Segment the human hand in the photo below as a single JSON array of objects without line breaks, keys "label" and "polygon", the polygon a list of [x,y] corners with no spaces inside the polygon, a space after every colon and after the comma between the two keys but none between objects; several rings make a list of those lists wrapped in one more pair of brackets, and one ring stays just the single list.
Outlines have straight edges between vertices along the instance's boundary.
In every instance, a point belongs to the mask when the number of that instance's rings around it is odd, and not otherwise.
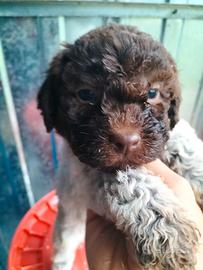
[{"label": "human hand", "polygon": [[[122,232],[117,230],[114,225],[94,213],[89,211],[87,220],[86,243],[87,257],[90,270],[143,270],[134,260],[130,254],[130,244]],[[179,200],[183,208],[187,211],[189,216],[196,224],[201,234],[203,235],[203,215],[195,200],[194,194],[188,182],[182,177],[172,171],[164,164],[160,160],[156,160],[144,166],[155,175],[160,176],[164,183],[172,190]],[[200,249],[197,255],[197,265],[196,270],[203,269],[203,248],[200,244]]]}]

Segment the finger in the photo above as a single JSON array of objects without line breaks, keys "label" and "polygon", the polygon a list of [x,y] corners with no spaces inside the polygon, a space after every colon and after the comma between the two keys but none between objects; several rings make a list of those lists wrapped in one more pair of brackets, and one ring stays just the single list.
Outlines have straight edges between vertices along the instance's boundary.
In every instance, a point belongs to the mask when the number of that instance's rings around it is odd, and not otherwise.
[{"label": "finger", "polygon": [[184,199],[188,199],[189,196],[189,198],[194,200],[194,194],[192,190],[190,185],[187,180],[173,171],[168,167],[161,161],[157,159],[158,160],[156,160],[145,165],[144,164],[145,168],[146,168],[155,175],[160,176],[161,180],[171,189],[172,189],[175,194],[180,198]]},{"label": "finger", "polygon": [[144,165],[146,169],[150,171],[155,175],[160,176],[163,181],[168,187],[173,189],[177,184],[182,184],[182,182],[185,182],[184,178],[183,178],[174,172],[166,166],[163,162],[158,159],[156,160],[151,162],[145,165]]}]

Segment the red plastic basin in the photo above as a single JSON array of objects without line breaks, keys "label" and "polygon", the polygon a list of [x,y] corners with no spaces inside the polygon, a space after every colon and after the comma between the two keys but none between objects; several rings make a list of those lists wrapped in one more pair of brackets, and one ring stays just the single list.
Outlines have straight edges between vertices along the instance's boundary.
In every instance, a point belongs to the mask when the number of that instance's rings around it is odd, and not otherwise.
[{"label": "red plastic basin", "polygon": [[[54,222],[56,217],[57,209],[57,197],[54,190],[52,191],[36,203],[26,214],[20,223],[16,231],[12,241],[9,253],[8,262],[8,270],[51,270],[52,245],[52,235]],[[80,245],[76,253],[74,264],[72,270],[87,270],[88,268],[85,253],[84,245]]]}]

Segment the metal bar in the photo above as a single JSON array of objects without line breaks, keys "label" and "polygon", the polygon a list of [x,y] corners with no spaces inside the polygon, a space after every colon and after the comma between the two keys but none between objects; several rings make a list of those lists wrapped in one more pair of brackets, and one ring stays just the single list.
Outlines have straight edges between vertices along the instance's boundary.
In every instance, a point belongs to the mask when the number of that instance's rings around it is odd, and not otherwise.
[{"label": "metal bar", "polygon": [[0,16],[8,17],[25,16],[27,17],[32,16],[60,16],[83,17],[95,17],[99,16],[106,17],[145,17],[149,18],[186,19],[196,19],[198,20],[203,19],[203,5],[174,4],[164,3],[160,4],[156,3],[141,3],[115,2],[85,1],[45,1],[47,2],[41,1],[42,2],[36,1],[6,1],[4,0],[0,2]]},{"label": "metal bar", "polygon": [[54,130],[52,130],[50,134],[50,141],[51,147],[52,157],[53,167],[55,171],[57,170],[58,166],[58,160],[57,149],[56,140],[54,132]]},{"label": "metal bar", "polygon": [[165,17],[162,21],[161,29],[160,36],[160,42],[163,43],[164,41],[165,34],[166,30],[167,19]]},{"label": "metal bar", "polygon": [[66,42],[67,38],[66,40],[66,26],[65,17],[63,16],[59,16],[58,20],[59,38],[60,46],[62,50],[63,46],[63,43]]},{"label": "metal bar", "polygon": [[[161,30],[160,35],[160,42],[163,43],[164,41],[165,34],[167,22],[167,20],[168,19],[164,18],[162,20]],[[170,3],[170,0],[165,0],[165,3]]]},{"label": "metal bar", "polygon": [[175,58],[177,62],[179,60],[180,52],[181,44],[184,30],[185,26],[185,19],[182,20],[181,28],[180,30],[177,44]]},{"label": "metal bar", "polygon": [[4,57],[2,44],[0,39],[0,75],[2,83],[3,88],[3,92],[8,110],[8,113],[14,138],[16,145],[18,155],[23,176],[25,187],[27,193],[28,199],[30,206],[34,205],[35,200],[34,199],[34,195],[32,191],[31,183],[24,153],[23,146],[20,133],[16,112],[11,90],[8,76]]},{"label": "metal bar", "polygon": [[[201,117],[203,101],[203,73],[202,73],[197,94],[194,104],[193,109],[190,120],[191,123],[195,123],[196,125],[199,124],[202,126],[202,117]],[[198,129],[199,129],[199,126],[195,127]]]}]

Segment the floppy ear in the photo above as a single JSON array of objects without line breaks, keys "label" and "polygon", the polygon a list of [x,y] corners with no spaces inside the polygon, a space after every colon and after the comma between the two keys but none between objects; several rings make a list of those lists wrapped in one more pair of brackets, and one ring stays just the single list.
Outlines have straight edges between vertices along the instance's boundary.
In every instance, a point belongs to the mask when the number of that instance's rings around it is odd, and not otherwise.
[{"label": "floppy ear", "polygon": [[180,96],[176,96],[175,98],[174,96],[174,100],[173,98],[170,103],[170,107],[168,111],[168,116],[170,120],[170,129],[174,129],[173,128],[179,120],[179,110],[181,98]]},{"label": "floppy ear", "polygon": [[37,97],[38,105],[38,109],[40,109],[42,114],[47,131],[48,132],[50,132],[54,126],[55,119],[57,110],[59,94],[59,90],[62,84],[62,75],[65,64],[69,61],[68,54],[69,51],[67,47],[66,49],[65,49],[61,52],[57,55],[56,55],[52,61],[49,69],[47,73],[47,76],[40,89]]},{"label": "floppy ear", "polygon": [[170,120],[170,129],[173,129],[176,124],[179,120],[179,111],[181,99],[181,88],[178,76],[178,72],[175,61],[174,60],[168,52],[168,59],[171,65],[171,67],[173,71],[173,86],[172,88],[170,106],[168,112],[168,116]]}]

